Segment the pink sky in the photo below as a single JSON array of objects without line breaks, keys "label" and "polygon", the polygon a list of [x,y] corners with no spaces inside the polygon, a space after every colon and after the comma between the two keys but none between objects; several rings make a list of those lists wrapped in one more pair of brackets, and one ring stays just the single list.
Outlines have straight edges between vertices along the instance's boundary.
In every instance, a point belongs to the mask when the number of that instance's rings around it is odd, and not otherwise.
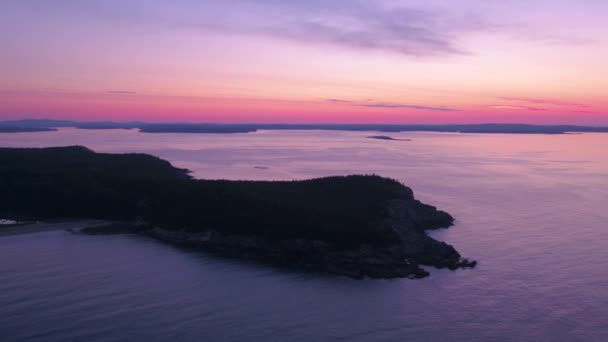
[{"label": "pink sky", "polygon": [[255,122],[467,123],[490,122],[557,123],[608,125],[608,4],[604,1],[482,1],[296,1],[266,1],[256,0],[214,1],[162,0],[140,1],[59,1],[10,0],[0,3],[0,41],[3,47],[0,68],[0,119],[41,118],[126,121]]}]

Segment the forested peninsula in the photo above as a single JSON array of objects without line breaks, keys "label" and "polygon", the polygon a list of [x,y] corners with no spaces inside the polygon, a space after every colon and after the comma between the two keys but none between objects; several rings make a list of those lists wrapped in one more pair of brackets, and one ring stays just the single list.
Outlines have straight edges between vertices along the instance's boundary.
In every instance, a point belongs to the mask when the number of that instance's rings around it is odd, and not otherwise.
[{"label": "forested peninsula", "polygon": [[[429,237],[425,230],[450,227],[454,221],[451,215],[415,199],[411,189],[394,180],[372,175],[339,176],[299,181],[237,181],[193,179],[185,169],[176,168],[166,161],[147,154],[112,154],[96,153],[82,146],[39,148],[0,148],[0,218],[23,220],[43,220],[73,218],[110,220],[118,223],[111,229],[146,235],[177,245],[198,248],[219,255],[242,258],[298,269],[346,275],[355,278],[425,277],[429,274],[420,265],[454,269],[475,266],[476,262],[463,259],[453,246]],[[90,233],[99,233],[103,228],[94,228]]]}]

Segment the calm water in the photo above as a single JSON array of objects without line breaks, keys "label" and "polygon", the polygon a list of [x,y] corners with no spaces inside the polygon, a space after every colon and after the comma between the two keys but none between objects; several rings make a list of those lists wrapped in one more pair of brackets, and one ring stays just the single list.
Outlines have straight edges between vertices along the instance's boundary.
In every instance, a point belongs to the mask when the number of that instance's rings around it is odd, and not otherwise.
[{"label": "calm water", "polygon": [[481,262],[476,270],[445,271],[431,270],[431,277],[421,280],[375,280],[357,281],[339,277],[286,272],[267,267],[211,257],[203,253],[186,251],[137,236],[78,236],[61,231],[0,238],[0,341],[327,341],[608,341],[608,151],[608,134],[538,135],[475,135],[432,133],[398,133],[393,137],[412,138],[412,142],[368,140],[366,132],[266,132],[230,135],[147,134],[130,131],[86,131],[66,129],[49,133],[0,134],[0,146],[55,146],[81,144],[101,152],[146,152],[172,161],[176,166],[190,168],[197,177],[239,179],[289,179],[353,173],[375,173],[396,178],[413,188],[419,198],[452,213],[457,219],[456,226],[433,235],[455,245],[462,254]]}]

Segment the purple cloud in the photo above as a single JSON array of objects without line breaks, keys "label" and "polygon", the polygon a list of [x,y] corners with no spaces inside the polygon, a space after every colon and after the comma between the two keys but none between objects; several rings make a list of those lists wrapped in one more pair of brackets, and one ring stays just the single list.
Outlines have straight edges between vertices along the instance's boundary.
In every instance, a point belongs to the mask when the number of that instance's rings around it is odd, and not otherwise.
[{"label": "purple cloud", "polygon": [[539,99],[533,98],[529,98],[507,97],[500,97],[501,100],[507,101],[520,102],[534,104],[545,104],[557,106],[563,106],[578,107],[585,108],[589,106],[583,104],[571,102],[556,100]]},{"label": "purple cloud", "polygon": [[374,100],[370,99],[364,102],[360,102],[348,100],[336,99],[326,99],[327,102],[336,103],[341,103],[350,104],[354,106],[374,108],[397,109],[413,109],[417,110],[438,111],[443,111],[447,112],[452,111],[458,111],[455,109],[444,107],[439,107],[427,106],[408,104],[388,103],[376,102],[371,102]]},{"label": "purple cloud", "polygon": [[45,12],[75,20],[109,23],[114,23],[119,27],[131,26],[155,30],[180,29],[211,31],[228,34],[259,35],[305,43],[329,45],[357,49],[387,51],[416,56],[424,56],[469,53],[457,43],[462,33],[479,30],[482,20],[468,15],[457,15],[445,10],[425,8],[418,2],[400,4],[384,1],[342,0],[323,1],[317,0],[300,1],[288,0],[235,0],[231,1],[219,0],[196,1],[192,0],[153,0],[145,1],[91,0],[84,2],[65,0],[46,2],[24,0],[11,5],[32,12]]},{"label": "purple cloud", "polygon": [[324,101],[328,102],[337,103],[351,103],[353,102],[348,100],[334,99],[327,99]]},{"label": "purple cloud", "polygon": [[17,10],[17,15],[25,13],[44,13],[47,17],[64,18],[66,25],[85,27],[91,24],[102,24],[125,29],[135,28],[160,32],[183,29],[204,34],[208,32],[242,35],[257,35],[289,40],[304,44],[328,45],[345,48],[393,52],[404,55],[423,57],[468,54],[471,50],[463,45],[464,39],[468,34],[506,32],[517,39],[521,39],[563,44],[578,40],[572,37],[562,37],[552,29],[538,29],[536,25],[529,28],[529,22],[514,22],[512,18],[519,18],[522,10],[530,6],[527,1],[510,1],[507,6],[502,2],[482,2],[467,0],[457,2],[412,0],[408,1],[380,0],[240,0],[149,0],[145,1],[101,0],[76,1],[70,0],[41,1],[29,0],[19,0],[3,4],[8,19],[15,17],[10,10]]},{"label": "purple cloud", "polygon": [[490,107],[494,109],[505,110],[511,110],[530,111],[546,111],[546,109],[545,108],[533,107],[529,106],[511,105],[495,105]]},{"label": "purple cloud", "polygon": [[374,108],[380,108],[397,109],[401,108],[410,109],[422,110],[433,111],[444,111],[448,112],[453,111],[458,111],[455,109],[444,107],[436,107],[416,105],[406,104],[384,103],[374,103],[370,104],[363,104],[359,106]]}]

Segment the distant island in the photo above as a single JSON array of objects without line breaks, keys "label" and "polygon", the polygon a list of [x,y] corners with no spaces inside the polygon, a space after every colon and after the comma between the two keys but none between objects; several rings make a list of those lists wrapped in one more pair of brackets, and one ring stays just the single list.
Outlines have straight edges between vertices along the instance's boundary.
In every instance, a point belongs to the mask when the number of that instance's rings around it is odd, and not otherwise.
[{"label": "distant island", "polygon": [[439,125],[417,124],[412,125],[404,124],[230,124],[208,123],[159,123],[133,122],[113,122],[109,121],[89,122],[82,122],[65,120],[31,119],[24,120],[0,121],[0,131],[8,132],[12,129],[45,129],[50,130],[60,127],[73,127],[81,129],[136,129],[145,133],[180,133],[203,134],[224,134],[251,133],[263,130],[315,130],[348,131],[405,132],[424,132],[480,133],[509,134],[565,134],[571,132],[608,132],[608,127],[565,125],[541,125],[492,123],[488,124],[449,124]]},{"label": "distant island", "polygon": [[[450,227],[454,220],[451,215],[415,199],[412,190],[396,181],[372,175],[330,177],[300,181],[238,181],[193,179],[185,169],[175,168],[168,162],[146,154],[98,154],[83,146],[34,149],[0,148],[0,182],[3,194],[0,198],[0,218],[19,221],[70,218],[111,220],[115,223],[106,231],[144,234],[170,243],[203,249],[209,252],[289,267],[345,275],[356,278],[423,277],[429,275],[420,265],[454,269],[475,266],[475,262],[464,259],[452,246],[429,237],[424,230]],[[104,228],[95,227],[90,233],[103,233]]]},{"label": "distant island", "polygon": [[8,126],[0,126],[0,133],[16,133],[37,132],[48,132],[57,131],[57,129],[56,128],[34,127],[28,127]]},{"label": "distant island", "polygon": [[388,136],[381,135],[377,135],[375,136],[369,136],[366,138],[371,139],[381,140],[396,141],[411,141],[411,139],[399,139]]}]

